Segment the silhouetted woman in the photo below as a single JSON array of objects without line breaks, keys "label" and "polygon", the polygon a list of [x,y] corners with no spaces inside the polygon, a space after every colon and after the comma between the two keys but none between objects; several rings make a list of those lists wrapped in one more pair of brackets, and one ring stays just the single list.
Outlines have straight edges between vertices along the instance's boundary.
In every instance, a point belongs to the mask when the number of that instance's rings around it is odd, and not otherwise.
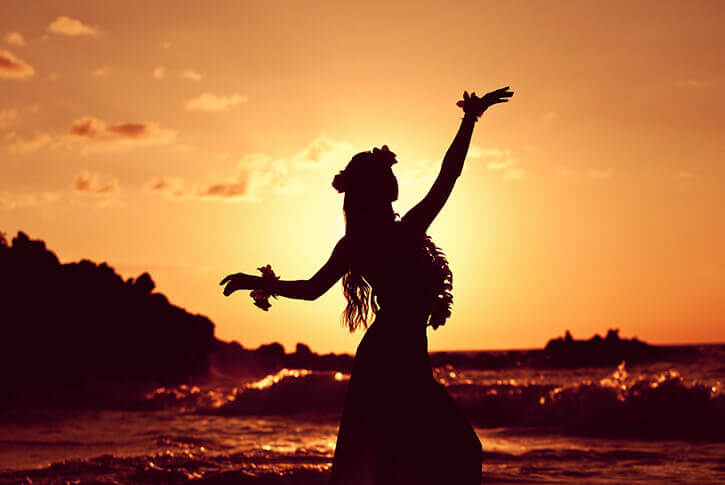
[{"label": "silhouetted woman", "polygon": [[392,484],[479,484],[481,475],[481,444],[471,426],[443,387],[434,379],[428,358],[426,326],[440,326],[450,314],[451,296],[451,274],[443,254],[426,235],[426,231],[447,200],[462,169],[475,123],[480,115],[491,105],[508,101],[513,94],[507,87],[491,92],[480,98],[466,93],[458,104],[465,111],[460,127],[443,160],[441,171],[427,195],[399,221],[391,204],[398,198],[398,184],[391,167],[397,160],[387,146],[355,155],[344,170],[334,177],[333,187],[344,194],[345,236],[339,241],[326,264],[310,280],[282,281],[268,275],[258,277],[240,273],[227,276],[222,282],[226,296],[239,289],[253,289],[258,294],[273,294],[298,299],[315,300],[341,278],[348,303],[342,318],[351,331],[367,326],[368,317],[375,316],[357,349],[339,430],[330,481],[333,485]]}]

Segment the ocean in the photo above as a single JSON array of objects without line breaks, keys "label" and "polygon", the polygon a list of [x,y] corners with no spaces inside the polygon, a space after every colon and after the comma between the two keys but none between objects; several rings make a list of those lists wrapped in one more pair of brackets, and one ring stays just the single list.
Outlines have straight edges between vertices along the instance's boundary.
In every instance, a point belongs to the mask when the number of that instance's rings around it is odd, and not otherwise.
[{"label": "ocean", "polygon": [[[484,446],[483,483],[725,483],[725,345],[693,346],[698,358],[631,365],[565,368],[526,366],[526,359],[495,368],[457,367],[451,364],[435,368],[435,374],[471,420]],[[0,418],[0,483],[182,483],[325,484],[335,446],[339,415],[349,376],[341,372],[303,369],[283,369],[260,379],[204,385],[152,389],[131,408],[94,410],[6,409]],[[490,360],[507,356],[503,352],[486,352]]]}]

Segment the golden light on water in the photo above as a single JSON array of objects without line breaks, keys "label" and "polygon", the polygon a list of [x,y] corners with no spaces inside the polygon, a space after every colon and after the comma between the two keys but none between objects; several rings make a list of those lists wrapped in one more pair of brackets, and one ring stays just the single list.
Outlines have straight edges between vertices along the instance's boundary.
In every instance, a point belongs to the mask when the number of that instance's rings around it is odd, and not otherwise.
[{"label": "golden light on water", "polygon": [[246,385],[246,387],[253,389],[263,389],[268,388],[276,384],[285,379],[292,378],[298,378],[310,375],[312,371],[304,369],[290,369],[284,368],[274,374],[271,374],[258,381]]}]

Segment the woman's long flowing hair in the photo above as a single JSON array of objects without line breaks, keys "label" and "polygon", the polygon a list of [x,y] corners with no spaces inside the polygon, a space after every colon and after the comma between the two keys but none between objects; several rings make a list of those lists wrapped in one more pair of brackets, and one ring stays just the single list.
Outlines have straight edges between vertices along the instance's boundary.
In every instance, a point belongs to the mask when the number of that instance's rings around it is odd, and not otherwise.
[{"label": "woman's long flowing hair", "polygon": [[[363,211],[382,223],[393,222],[398,215],[393,211],[391,202],[397,199],[397,182],[389,169],[395,161],[394,156],[384,145],[383,150],[375,149],[371,152],[362,152],[353,157],[346,169],[338,174],[333,181],[333,187],[340,192],[345,192],[344,210],[346,225],[346,235],[353,246],[359,242],[354,235]],[[452,274],[443,251],[434,244],[430,237],[426,235],[422,241],[422,247],[428,259],[431,291],[428,324],[436,328],[444,323],[451,313],[452,299]],[[342,324],[353,332],[361,326],[367,328],[369,320],[376,314],[379,309],[374,289],[365,279],[357,265],[352,264],[348,272],[344,274],[342,279],[343,291],[347,304],[342,316]],[[387,166],[388,172],[380,171]]]},{"label": "woman's long flowing hair", "polygon": [[342,322],[352,333],[361,326],[367,328],[369,319],[376,314],[379,309],[376,299],[374,291],[359,270],[351,269],[342,277],[343,293],[347,300],[347,304],[342,316]]}]

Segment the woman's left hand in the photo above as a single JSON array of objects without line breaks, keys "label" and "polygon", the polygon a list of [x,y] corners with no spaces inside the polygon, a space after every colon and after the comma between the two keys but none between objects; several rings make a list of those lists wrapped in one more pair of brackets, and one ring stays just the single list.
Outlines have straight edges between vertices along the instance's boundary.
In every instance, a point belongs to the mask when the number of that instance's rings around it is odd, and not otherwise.
[{"label": "woman's left hand", "polygon": [[238,273],[234,274],[231,274],[225,277],[219,284],[223,286],[226,282],[226,286],[223,291],[224,296],[228,296],[238,290],[250,290],[255,289],[259,286],[258,283],[259,277],[242,273]]},{"label": "woman's left hand", "polygon": [[463,108],[464,113],[480,117],[486,109],[495,104],[508,102],[509,98],[514,94],[508,86],[488,93],[481,97],[479,99],[473,91],[470,95],[465,90],[463,96],[464,99],[457,102],[457,106]]}]

